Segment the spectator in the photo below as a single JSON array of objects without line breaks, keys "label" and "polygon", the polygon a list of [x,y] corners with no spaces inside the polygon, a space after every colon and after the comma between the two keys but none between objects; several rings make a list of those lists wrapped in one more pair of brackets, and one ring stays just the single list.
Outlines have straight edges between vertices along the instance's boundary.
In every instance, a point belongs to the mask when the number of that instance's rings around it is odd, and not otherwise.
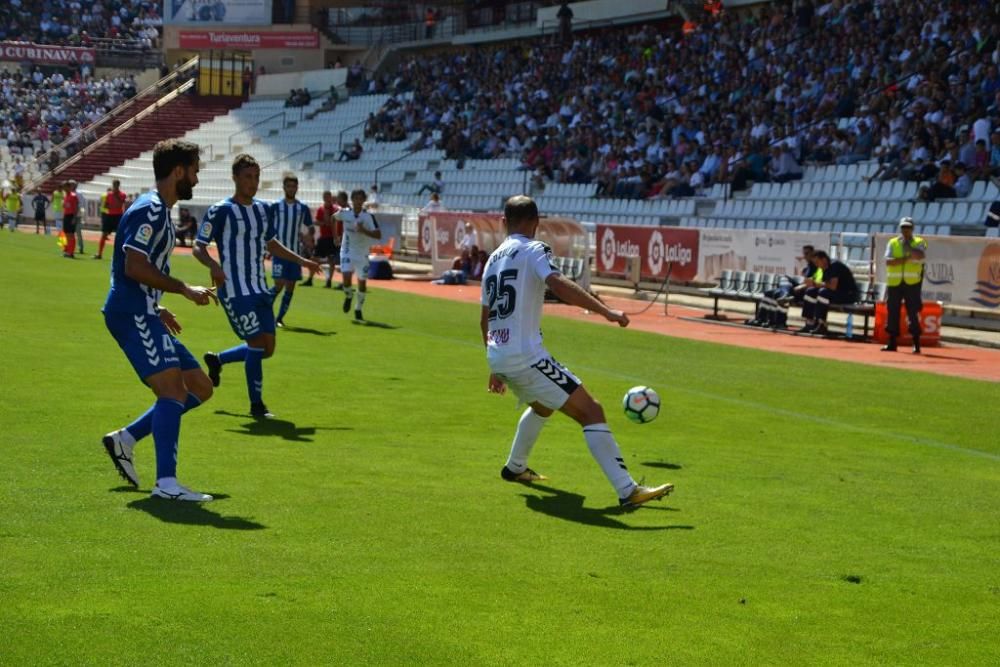
[{"label": "spectator", "polygon": [[352,161],[360,159],[363,153],[363,148],[359,139],[355,139],[353,143],[343,150],[341,152],[338,161]]},{"label": "spectator", "polygon": [[795,180],[801,180],[803,175],[803,170],[796,160],[787,144],[783,144],[773,149],[771,165],[771,177],[774,182],[779,183],[783,183]]},{"label": "spectator", "polygon": [[956,178],[954,185],[954,190],[957,197],[963,198],[968,197],[971,192],[973,186],[973,182],[963,162],[956,162],[955,167]]},{"label": "spectator", "polygon": [[463,250],[471,252],[472,248],[478,248],[478,233],[472,223],[467,221],[464,225],[464,233],[459,245]]},{"label": "spectator", "polygon": [[556,14],[559,22],[559,38],[560,44],[564,47],[569,47],[572,43],[572,21],[574,14],[567,1],[562,1],[559,9]]},{"label": "spectator", "polygon": [[435,192],[431,194],[430,199],[422,210],[425,213],[432,213],[444,211],[445,209],[440,199],[440,195]]},{"label": "spectator", "polygon": [[435,27],[437,17],[434,8],[431,7],[427,7],[425,13],[424,21],[425,25],[425,39],[433,39]]},{"label": "spectator", "polygon": [[430,192],[433,194],[442,194],[444,185],[441,171],[434,171],[434,179],[432,183],[425,184],[416,192],[417,196],[421,195],[426,191]]},{"label": "spectator", "polygon": [[377,184],[373,184],[368,192],[364,207],[369,213],[377,211],[379,207],[379,199],[378,201],[379,190]]}]

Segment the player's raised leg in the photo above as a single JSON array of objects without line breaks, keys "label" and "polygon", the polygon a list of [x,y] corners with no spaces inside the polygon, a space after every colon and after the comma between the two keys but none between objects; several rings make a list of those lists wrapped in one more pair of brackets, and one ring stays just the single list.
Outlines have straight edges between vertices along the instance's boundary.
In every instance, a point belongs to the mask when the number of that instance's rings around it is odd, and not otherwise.
[{"label": "player's raised leg", "polygon": [[561,409],[562,412],[576,421],[583,427],[583,434],[592,455],[618,494],[620,504],[624,506],[637,506],[650,501],[661,498],[673,490],[673,484],[665,484],[654,487],[648,487],[637,484],[629,472],[619,447],[606,421],[603,409],[598,402],[591,397],[582,385],[575,389]]}]

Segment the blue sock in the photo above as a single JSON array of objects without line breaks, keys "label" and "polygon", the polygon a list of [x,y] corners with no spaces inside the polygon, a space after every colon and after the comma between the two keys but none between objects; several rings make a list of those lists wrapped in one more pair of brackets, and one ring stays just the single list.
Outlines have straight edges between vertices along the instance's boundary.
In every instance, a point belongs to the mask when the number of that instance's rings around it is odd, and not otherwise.
[{"label": "blue sock", "polygon": [[[156,405],[155,403],[147,411],[124,429],[131,435],[134,441],[138,441],[148,436],[152,431],[153,415],[155,411]],[[196,408],[201,405],[202,401],[194,394],[189,392],[184,407],[185,413]]]},{"label": "blue sock", "polygon": [[282,296],[281,304],[277,318],[277,320],[282,320],[284,316],[287,312],[290,306],[291,300],[292,302],[293,292],[286,290]]},{"label": "blue sock", "polygon": [[260,348],[254,348],[246,347],[245,370],[248,393],[251,404],[260,403],[262,402],[263,371],[262,364],[264,356],[264,350]]},{"label": "blue sock", "polygon": [[177,452],[181,418],[184,411],[184,404],[178,401],[160,398],[156,401],[152,418],[152,428],[156,457],[157,479],[168,477],[176,477]]},{"label": "blue sock", "polygon": [[245,361],[247,357],[247,345],[244,343],[240,345],[221,352],[219,355],[220,360],[223,365],[236,362]]}]

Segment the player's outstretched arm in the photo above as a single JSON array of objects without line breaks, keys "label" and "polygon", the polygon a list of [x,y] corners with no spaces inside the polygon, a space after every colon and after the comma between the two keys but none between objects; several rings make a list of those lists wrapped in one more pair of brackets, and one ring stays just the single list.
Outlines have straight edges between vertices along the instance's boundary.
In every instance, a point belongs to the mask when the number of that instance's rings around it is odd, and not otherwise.
[{"label": "player's outstretched arm", "polygon": [[612,309],[587,292],[581,287],[561,274],[553,273],[546,278],[546,284],[556,297],[569,304],[590,310],[599,313],[609,321],[618,323],[622,328],[629,325],[629,317],[621,311]]},{"label": "player's outstretched arm", "polygon": [[195,239],[192,251],[192,256],[203,265],[210,269],[210,273],[214,287],[221,287],[225,282],[225,272],[215,259],[207,252],[207,245]]},{"label": "player's outstretched arm", "polygon": [[190,286],[179,280],[164,273],[151,263],[146,255],[131,248],[126,248],[125,272],[128,277],[140,283],[161,291],[166,292],[181,294],[198,305],[205,305],[214,300],[217,304],[217,297],[212,289],[198,286]]},{"label": "player's outstretched arm", "polygon": [[322,270],[319,264],[314,261],[305,258],[293,252],[276,239],[271,239],[267,244],[266,248],[272,255],[281,259],[299,264],[301,266],[311,271],[318,272]]}]

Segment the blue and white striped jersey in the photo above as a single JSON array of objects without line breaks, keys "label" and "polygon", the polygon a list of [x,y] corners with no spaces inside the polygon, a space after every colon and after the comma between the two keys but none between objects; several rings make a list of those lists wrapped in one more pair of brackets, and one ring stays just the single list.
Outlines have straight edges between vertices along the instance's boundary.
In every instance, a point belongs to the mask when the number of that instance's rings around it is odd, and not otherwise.
[{"label": "blue and white striped jersey", "polygon": [[158,193],[154,191],[140,196],[122,217],[116,236],[111,269],[111,286],[102,312],[114,312],[155,314],[162,292],[129,278],[125,272],[126,249],[130,248],[147,256],[150,262],[164,273],[169,274],[169,258],[175,243],[175,234],[168,207],[163,204]]},{"label": "blue and white striped jersey", "polygon": [[202,245],[207,245],[214,241],[218,248],[220,264],[226,276],[226,281],[219,291],[220,297],[237,297],[268,293],[263,262],[267,242],[276,237],[270,204],[255,198],[250,206],[241,205],[232,198],[227,198],[212,206],[206,213],[200,226],[196,242]]},{"label": "blue and white striped jersey", "polygon": [[311,210],[304,204],[297,200],[290,204],[283,198],[272,203],[273,217],[277,238],[286,248],[300,255],[300,225],[312,226]]}]

